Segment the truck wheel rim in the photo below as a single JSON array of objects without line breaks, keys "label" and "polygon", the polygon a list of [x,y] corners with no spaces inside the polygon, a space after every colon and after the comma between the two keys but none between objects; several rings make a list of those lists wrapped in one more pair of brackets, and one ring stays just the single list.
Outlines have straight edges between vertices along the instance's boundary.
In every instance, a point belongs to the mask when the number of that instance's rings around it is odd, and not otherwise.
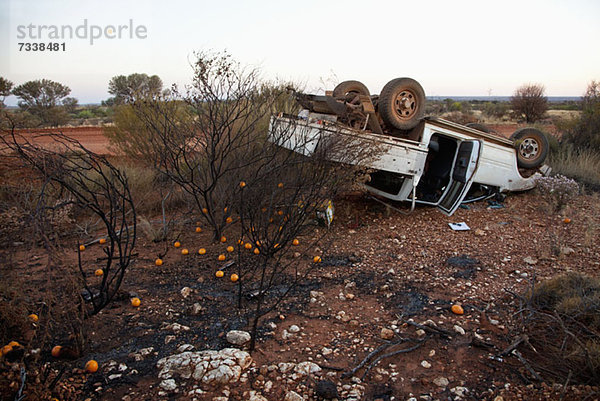
[{"label": "truck wheel rim", "polygon": [[406,120],[411,119],[416,112],[417,108],[417,102],[415,94],[408,90],[403,90],[395,97],[394,101],[395,111],[397,115],[400,119]]},{"label": "truck wheel rim", "polygon": [[519,152],[522,157],[526,159],[533,159],[538,156],[539,148],[539,144],[535,139],[531,138],[525,138],[521,143],[519,147]]}]

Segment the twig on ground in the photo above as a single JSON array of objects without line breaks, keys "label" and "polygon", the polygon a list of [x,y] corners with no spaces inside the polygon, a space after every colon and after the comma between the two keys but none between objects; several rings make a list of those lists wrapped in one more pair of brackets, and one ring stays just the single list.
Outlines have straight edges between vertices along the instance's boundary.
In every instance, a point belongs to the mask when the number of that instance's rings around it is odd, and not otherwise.
[{"label": "twig on ground", "polygon": [[534,377],[537,381],[542,382],[543,380],[539,375],[531,366],[527,360],[520,354],[520,352],[515,349],[515,350],[512,351],[512,355],[515,355],[517,358]]},{"label": "twig on ground", "polygon": [[427,339],[426,337],[425,339],[421,340],[415,345],[411,347],[384,354],[375,359],[367,368],[363,374],[361,380],[363,380],[372,368],[379,362],[383,359],[403,353],[407,353],[417,349],[418,348],[424,344]]}]

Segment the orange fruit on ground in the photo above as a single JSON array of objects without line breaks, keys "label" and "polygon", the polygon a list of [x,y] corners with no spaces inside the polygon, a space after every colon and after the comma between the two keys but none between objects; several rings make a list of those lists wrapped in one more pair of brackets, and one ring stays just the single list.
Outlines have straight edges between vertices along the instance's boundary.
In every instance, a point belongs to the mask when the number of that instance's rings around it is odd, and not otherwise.
[{"label": "orange fruit on ground", "polygon": [[183,248],[181,252],[182,254],[183,255],[188,255],[189,253],[188,249],[184,248],[184,250]]},{"label": "orange fruit on ground", "polygon": [[226,212],[227,214],[228,208],[228,207],[226,207],[223,209],[225,214]]},{"label": "orange fruit on ground", "polygon": [[13,349],[13,347],[9,345],[5,345],[5,346],[1,348],[0,352],[3,356],[4,355],[12,351]]},{"label": "orange fruit on ground", "polygon": [[99,244],[104,244],[108,241],[104,238],[100,238],[99,240]]},{"label": "orange fruit on ground", "polygon": [[21,345],[16,341],[12,341],[8,343],[8,346],[10,346],[14,348],[14,347],[18,347]]},{"label": "orange fruit on ground", "polygon": [[202,213],[207,214],[208,213],[208,209],[206,208],[202,208]]},{"label": "orange fruit on ground", "polygon": [[158,258],[155,261],[155,265],[157,266],[161,266],[163,263],[162,259]]},{"label": "orange fruit on ground", "polygon": [[220,242],[225,243],[227,240],[225,236],[223,236],[220,238]]},{"label": "orange fruit on ground", "polygon": [[51,354],[53,357],[57,357],[60,356],[60,351],[61,353],[62,346],[58,345],[54,347],[53,346],[51,353]]},{"label": "orange fruit on ground", "polygon": [[224,261],[226,258],[224,254],[220,254],[218,257],[219,262],[220,261]]},{"label": "orange fruit on ground", "polygon": [[316,256],[313,258],[313,262],[316,263],[320,263],[322,260],[320,256]]},{"label": "orange fruit on ground", "polygon": [[131,305],[135,307],[139,307],[141,304],[141,300],[139,298],[135,297],[131,299]]},{"label": "orange fruit on ground", "polygon": [[232,223],[233,219],[231,217],[227,217],[226,222],[227,223]]},{"label": "orange fruit on ground", "polygon": [[175,249],[176,248],[179,248],[181,245],[182,244],[178,241],[177,240],[174,244]]},{"label": "orange fruit on ground", "polygon": [[38,315],[33,313],[29,315],[28,316],[29,320],[33,322],[37,322],[39,319]]},{"label": "orange fruit on ground", "polygon": [[283,188],[284,184],[281,182],[277,184],[278,188]]},{"label": "orange fruit on ground", "polygon": [[249,250],[250,249],[252,248],[252,244],[250,243],[246,243],[244,246],[245,248]]},{"label": "orange fruit on ground", "polygon": [[280,216],[281,216],[285,213],[281,210],[279,210],[278,212],[277,210],[277,214]]},{"label": "orange fruit on ground", "polygon": [[218,270],[217,272],[216,270],[215,276],[219,278],[223,277],[224,276],[224,272],[220,270]]},{"label": "orange fruit on ground", "polygon": [[261,210],[263,213],[267,211],[268,210],[264,207],[262,208],[261,209]]},{"label": "orange fruit on ground", "polygon": [[253,252],[254,252],[254,254],[258,255],[260,252],[261,251],[257,248],[255,248]]},{"label": "orange fruit on ground", "polygon": [[567,224],[571,223],[571,219],[569,218],[564,218],[563,222]]},{"label": "orange fruit on ground", "polygon": [[98,363],[94,360],[89,360],[85,365],[85,370],[90,373],[93,373],[97,371],[98,369]]},{"label": "orange fruit on ground", "polygon": [[243,240],[239,239],[237,243],[240,245],[243,245],[244,244]]},{"label": "orange fruit on ground", "polygon": [[80,245],[79,248],[80,251],[84,251],[85,250],[85,246],[84,245]]},{"label": "orange fruit on ground", "polygon": [[201,233],[202,232],[202,228],[200,227],[196,227],[195,231],[198,233]]},{"label": "orange fruit on ground", "polygon": [[239,277],[237,274],[233,273],[234,274],[231,274],[230,279],[233,283],[234,282],[238,281]]},{"label": "orange fruit on ground", "polygon": [[246,185],[247,184],[243,181],[239,181],[241,182],[239,184],[240,188],[244,188]]},{"label": "orange fruit on ground", "polygon": [[198,254],[203,255],[206,253],[206,249],[205,248],[201,248],[198,250]]},{"label": "orange fruit on ground", "polygon": [[95,274],[95,276],[99,277],[103,275],[104,273],[102,269],[97,269],[94,274]]},{"label": "orange fruit on ground", "polygon": [[294,239],[292,242],[292,243],[294,246],[298,246],[299,245],[299,241],[298,239]]},{"label": "orange fruit on ground", "polygon": [[455,304],[453,306],[452,304],[451,310],[454,314],[461,315],[462,315],[464,314],[464,310],[461,305]]},{"label": "orange fruit on ground", "polygon": [[280,245],[281,244],[277,243],[274,245],[274,249],[278,248]]},{"label": "orange fruit on ground", "polygon": [[229,246],[226,248],[227,252],[232,252],[234,251],[234,247],[233,246]]}]

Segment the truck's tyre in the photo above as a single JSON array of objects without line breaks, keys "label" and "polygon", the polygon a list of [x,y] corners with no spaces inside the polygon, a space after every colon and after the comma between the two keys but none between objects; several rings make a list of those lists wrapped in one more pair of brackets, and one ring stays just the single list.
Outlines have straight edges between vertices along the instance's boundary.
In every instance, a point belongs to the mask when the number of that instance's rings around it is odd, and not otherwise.
[{"label": "truck's tyre", "polygon": [[333,97],[338,98],[344,98],[350,93],[369,96],[370,94],[368,88],[362,83],[358,81],[352,80],[347,80],[349,81],[344,81],[339,84],[334,88],[333,93]]},{"label": "truck's tyre", "polygon": [[512,134],[510,138],[514,141],[515,147],[517,151],[517,163],[520,168],[536,168],[543,164],[547,156],[549,149],[549,142],[545,135],[540,131],[536,129],[527,127],[519,129]]},{"label": "truck's tyre", "polygon": [[422,87],[416,80],[409,78],[397,78],[387,83],[382,90],[379,97],[378,108],[379,113],[386,125],[402,130],[408,130],[414,128],[424,116],[425,108],[425,93]]}]

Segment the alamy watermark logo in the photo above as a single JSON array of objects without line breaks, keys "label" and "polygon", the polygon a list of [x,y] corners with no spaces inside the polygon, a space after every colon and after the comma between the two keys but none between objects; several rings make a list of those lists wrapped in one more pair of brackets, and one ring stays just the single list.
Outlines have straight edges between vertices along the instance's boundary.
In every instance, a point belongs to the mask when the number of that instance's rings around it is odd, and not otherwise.
[{"label": "alamy watermark logo", "polygon": [[85,40],[91,45],[103,40],[132,39],[146,39],[148,35],[148,30],[146,26],[141,24],[135,24],[133,19],[129,19],[127,24],[114,25],[110,24],[104,25],[89,24],[88,19],[84,19],[82,23],[78,25],[41,25],[31,23],[27,25],[18,25],[16,28],[16,38],[22,41],[20,50],[24,50],[22,45],[42,44],[44,43],[62,45],[62,50],[65,50],[65,43],[54,43],[54,41],[75,40]]}]

